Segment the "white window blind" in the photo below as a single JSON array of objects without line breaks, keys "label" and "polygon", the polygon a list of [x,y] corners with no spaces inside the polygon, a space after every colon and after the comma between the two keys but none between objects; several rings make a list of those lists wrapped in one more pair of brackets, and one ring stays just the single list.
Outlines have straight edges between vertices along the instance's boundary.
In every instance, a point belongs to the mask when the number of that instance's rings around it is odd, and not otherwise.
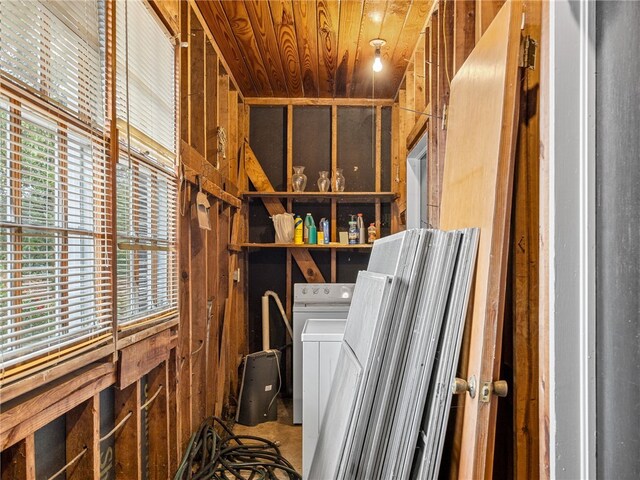
[{"label": "white window blind", "polygon": [[176,106],[175,97],[176,86],[173,42],[154,15],[142,0],[133,0],[126,2],[117,2],[117,76],[116,96],[120,151],[117,169],[117,226],[118,242],[117,265],[117,319],[120,332],[142,325],[167,321],[177,318],[178,289],[177,280],[176,228],[177,218],[177,183],[175,171]]},{"label": "white window blind", "polygon": [[117,116],[121,123],[129,123],[129,131],[123,128],[122,133],[132,138],[132,145],[136,140],[146,146],[143,151],[151,147],[168,160],[173,161],[175,157],[176,125],[176,111],[175,54],[173,42],[156,17],[143,0],[116,1],[117,31],[117,85],[116,104]]},{"label": "white window blind", "polygon": [[104,14],[101,3],[88,1],[66,2],[4,1],[0,3],[0,175],[0,373],[2,386],[45,366],[113,342],[112,326],[111,255],[107,238],[109,222],[109,170],[106,157],[106,146],[102,132],[104,96]]}]

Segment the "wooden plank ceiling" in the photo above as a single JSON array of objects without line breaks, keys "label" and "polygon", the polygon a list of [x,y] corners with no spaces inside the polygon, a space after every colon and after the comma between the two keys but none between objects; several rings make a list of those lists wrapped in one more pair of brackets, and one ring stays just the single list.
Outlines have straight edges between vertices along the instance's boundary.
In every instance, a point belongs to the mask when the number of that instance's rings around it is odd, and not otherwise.
[{"label": "wooden plank ceiling", "polygon": [[[391,99],[395,97],[418,40],[423,38],[422,30],[434,0],[236,0],[195,0],[201,11],[244,96],[249,97],[370,98]],[[383,71],[374,75],[372,68],[374,49],[369,42],[375,38],[383,38],[387,43],[381,50]]]}]

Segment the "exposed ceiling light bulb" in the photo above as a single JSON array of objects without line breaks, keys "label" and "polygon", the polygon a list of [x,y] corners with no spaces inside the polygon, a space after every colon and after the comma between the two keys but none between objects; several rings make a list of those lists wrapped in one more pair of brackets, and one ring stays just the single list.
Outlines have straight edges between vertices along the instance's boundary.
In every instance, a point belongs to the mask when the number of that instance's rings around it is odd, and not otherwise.
[{"label": "exposed ceiling light bulb", "polygon": [[380,53],[379,49],[376,49],[375,59],[373,63],[373,71],[376,72],[381,72],[383,68],[382,61],[381,63]]},{"label": "exposed ceiling light bulb", "polygon": [[370,41],[370,45],[375,48],[375,57],[372,68],[374,72],[381,72],[383,67],[381,60],[381,47],[385,45],[386,41],[382,39],[377,38]]}]

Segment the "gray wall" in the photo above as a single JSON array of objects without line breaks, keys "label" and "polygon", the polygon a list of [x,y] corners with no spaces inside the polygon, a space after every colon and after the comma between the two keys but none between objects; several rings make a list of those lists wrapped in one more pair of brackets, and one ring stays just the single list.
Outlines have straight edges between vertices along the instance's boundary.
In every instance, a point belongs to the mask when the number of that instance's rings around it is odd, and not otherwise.
[{"label": "gray wall", "polygon": [[597,66],[596,107],[596,180],[597,184],[596,233],[596,300],[597,450],[597,470],[599,478],[640,479],[640,84],[638,80],[640,76],[640,2],[622,2],[606,1],[596,4],[596,44]]}]

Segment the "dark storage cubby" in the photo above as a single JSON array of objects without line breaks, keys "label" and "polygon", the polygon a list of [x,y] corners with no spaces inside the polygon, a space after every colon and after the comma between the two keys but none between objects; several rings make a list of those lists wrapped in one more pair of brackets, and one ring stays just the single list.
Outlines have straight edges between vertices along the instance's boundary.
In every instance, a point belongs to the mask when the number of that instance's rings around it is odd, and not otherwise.
[{"label": "dark storage cubby", "polygon": [[292,162],[294,166],[304,166],[307,179],[306,192],[318,192],[317,181],[319,177],[319,172],[323,170],[328,171],[331,177],[331,107],[297,106],[293,108]]},{"label": "dark storage cubby", "polygon": [[286,107],[260,106],[252,106],[250,110],[250,130],[249,143],[275,190],[287,190],[286,153],[286,142],[287,128],[286,124],[287,112]]},{"label": "dark storage cubby", "polygon": [[346,191],[356,191],[360,192],[375,191],[375,107],[338,107],[337,112],[337,167],[343,169],[343,173],[346,179]]}]

